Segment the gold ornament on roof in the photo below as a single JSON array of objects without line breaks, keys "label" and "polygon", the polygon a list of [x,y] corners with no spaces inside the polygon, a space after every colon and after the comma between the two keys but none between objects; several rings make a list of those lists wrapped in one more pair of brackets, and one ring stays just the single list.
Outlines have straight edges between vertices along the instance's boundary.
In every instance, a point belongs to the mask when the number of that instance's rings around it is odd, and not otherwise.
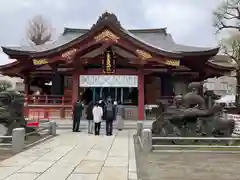
[{"label": "gold ornament on roof", "polygon": [[141,59],[144,60],[152,58],[152,55],[151,54],[139,49],[137,49],[136,52]]},{"label": "gold ornament on roof", "polygon": [[165,59],[165,64],[171,66],[180,66],[180,60],[168,59],[166,61]]},{"label": "gold ornament on roof", "polygon": [[100,34],[94,37],[94,38],[97,42],[100,41],[106,41],[111,40],[115,42],[117,42],[120,38],[114,34],[114,33],[109,30],[104,30],[104,31],[100,33]]},{"label": "gold ornament on roof", "polygon": [[35,65],[43,65],[48,64],[48,63],[47,59],[34,59],[32,61],[34,66]]}]

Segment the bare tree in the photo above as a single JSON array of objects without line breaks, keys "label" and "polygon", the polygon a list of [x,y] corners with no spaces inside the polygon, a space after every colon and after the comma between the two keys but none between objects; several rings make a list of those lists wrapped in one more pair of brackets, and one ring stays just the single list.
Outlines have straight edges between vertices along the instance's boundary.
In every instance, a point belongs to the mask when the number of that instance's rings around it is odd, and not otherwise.
[{"label": "bare tree", "polygon": [[224,0],[214,12],[213,14],[214,16],[214,26],[216,29],[216,33],[220,33],[224,31],[230,32],[230,37],[226,38],[221,41],[222,48],[224,53],[236,62],[237,66],[236,71],[237,84],[236,91],[236,105],[240,107],[240,0]]},{"label": "bare tree", "polygon": [[27,37],[30,42],[36,45],[41,45],[51,40],[52,36],[52,29],[50,24],[43,16],[39,15],[33,17],[29,22],[27,30]]}]

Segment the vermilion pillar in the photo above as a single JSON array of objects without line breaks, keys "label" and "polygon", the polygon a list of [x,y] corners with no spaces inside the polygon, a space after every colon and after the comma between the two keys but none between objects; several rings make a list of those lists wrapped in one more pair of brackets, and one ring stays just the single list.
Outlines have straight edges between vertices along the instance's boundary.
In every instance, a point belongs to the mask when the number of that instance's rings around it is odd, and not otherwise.
[{"label": "vermilion pillar", "polygon": [[145,107],[144,101],[145,97],[144,99],[144,75],[143,70],[140,70],[138,76],[138,120],[144,120],[145,118],[145,110],[144,105]]},{"label": "vermilion pillar", "polygon": [[79,72],[77,71],[73,71],[72,78],[72,104],[73,106],[78,99],[79,93],[79,80],[80,82],[79,77]]}]

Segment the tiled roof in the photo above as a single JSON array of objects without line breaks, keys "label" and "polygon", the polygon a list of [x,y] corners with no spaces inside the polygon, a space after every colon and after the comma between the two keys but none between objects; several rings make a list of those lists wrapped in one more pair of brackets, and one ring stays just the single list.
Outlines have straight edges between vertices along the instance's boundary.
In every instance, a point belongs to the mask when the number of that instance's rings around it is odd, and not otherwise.
[{"label": "tiled roof", "polygon": [[[188,46],[177,44],[175,43],[171,35],[166,32],[166,28],[161,28],[163,29],[138,29],[124,30],[128,35],[141,42],[157,49],[169,52],[179,53],[186,52],[195,52],[208,51],[214,49],[214,48],[205,47],[207,48]],[[17,51],[33,52],[42,52],[57,48],[62,46],[78,38],[90,30],[88,29],[77,29],[65,28],[64,33],[60,35],[58,39],[56,41],[48,43],[43,45],[33,46],[29,46],[7,47],[3,47],[5,48]]]}]

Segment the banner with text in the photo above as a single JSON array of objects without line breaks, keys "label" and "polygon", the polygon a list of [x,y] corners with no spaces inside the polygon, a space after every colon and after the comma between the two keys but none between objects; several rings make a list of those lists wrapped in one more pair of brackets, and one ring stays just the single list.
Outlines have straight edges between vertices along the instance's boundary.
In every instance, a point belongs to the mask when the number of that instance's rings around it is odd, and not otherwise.
[{"label": "banner with text", "polygon": [[80,87],[138,87],[138,77],[134,75],[81,75],[80,78]]}]

